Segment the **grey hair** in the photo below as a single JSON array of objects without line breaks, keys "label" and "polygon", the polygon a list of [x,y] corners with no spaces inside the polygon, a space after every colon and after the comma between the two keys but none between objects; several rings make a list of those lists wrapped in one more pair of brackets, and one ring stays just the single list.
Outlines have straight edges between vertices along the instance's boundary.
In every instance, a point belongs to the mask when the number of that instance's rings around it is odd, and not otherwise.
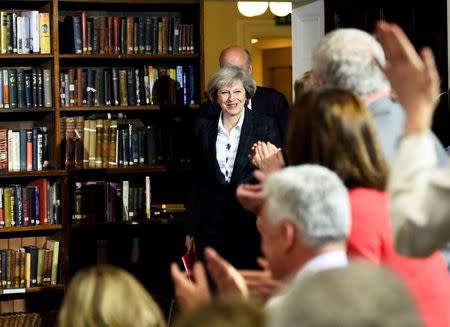
[{"label": "grey hair", "polygon": [[275,226],[285,219],[293,222],[302,235],[303,239],[312,247],[319,247],[331,242],[345,242],[350,232],[351,219],[348,192],[344,184],[335,173],[324,167],[317,165],[301,165],[285,168],[271,175],[264,183],[264,191],[267,201],[267,207],[270,223]]},{"label": "grey hair", "polygon": [[208,82],[207,91],[208,98],[213,102],[216,102],[217,98],[217,94],[218,90],[222,88],[227,86],[231,86],[235,81],[241,81],[245,90],[247,100],[251,98],[255,94],[256,90],[256,83],[252,76],[247,72],[235,66],[224,66],[214,73]]},{"label": "grey hair", "polygon": [[378,66],[377,61],[384,66],[385,64],[385,57],[383,49],[373,36],[363,31],[351,28],[345,29],[338,29],[326,35],[313,50],[312,57],[312,68],[315,74],[327,84],[338,86],[349,89],[360,96],[367,96],[383,90],[390,90],[390,84],[382,70]]}]

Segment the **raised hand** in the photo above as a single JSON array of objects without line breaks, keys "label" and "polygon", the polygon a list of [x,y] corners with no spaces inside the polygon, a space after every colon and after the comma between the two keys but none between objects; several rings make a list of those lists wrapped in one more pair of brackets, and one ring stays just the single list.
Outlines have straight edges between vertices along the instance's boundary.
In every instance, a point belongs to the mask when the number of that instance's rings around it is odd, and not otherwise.
[{"label": "raised hand", "polygon": [[384,22],[379,22],[376,27],[375,36],[382,46],[386,55],[386,65],[382,68],[390,81],[393,89],[396,93],[399,101],[406,109],[407,115],[405,129],[405,133],[418,133],[426,130],[431,126],[432,116],[439,94],[439,86],[440,82],[433,54],[430,48],[426,48],[422,49],[419,56],[411,42],[398,25]]}]

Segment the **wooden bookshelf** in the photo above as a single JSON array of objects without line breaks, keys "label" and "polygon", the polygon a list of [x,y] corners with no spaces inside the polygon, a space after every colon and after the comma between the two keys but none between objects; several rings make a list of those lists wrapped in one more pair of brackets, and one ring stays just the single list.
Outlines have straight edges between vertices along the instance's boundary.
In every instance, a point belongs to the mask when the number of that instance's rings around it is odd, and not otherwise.
[{"label": "wooden bookshelf", "polygon": [[[51,52],[47,54],[35,53],[20,54],[16,53],[0,53],[0,72],[11,69],[51,71],[51,105],[24,107],[9,109],[0,108],[0,116],[5,127],[10,130],[26,129],[45,127],[48,133],[48,154],[49,168],[41,170],[21,171],[0,171],[0,188],[16,185],[26,186],[30,183],[42,179],[47,179],[49,183],[59,182],[61,193],[58,204],[62,208],[59,224],[0,228],[0,241],[7,250],[12,243],[17,248],[33,239],[41,246],[46,239],[51,238],[60,241],[58,285],[42,286],[25,289],[0,289],[0,295],[4,299],[23,299],[39,302],[46,298],[49,292],[64,290],[68,281],[76,271],[92,263],[82,256],[94,249],[83,246],[96,238],[96,232],[102,230],[105,237],[113,236],[117,242],[124,242],[131,234],[115,237],[116,233],[126,229],[132,234],[144,229],[151,235],[158,228],[158,235],[167,245],[160,255],[168,260],[179,256],[171,252],[171,246],[182,239],[181,235],[173,234],[172,226],[176,226],[179,234],[181,219],[153,219],[135,224],[124,223],[112,224],[72,224],[75,184],[93,181],[116,182],[126,180],[130,182],[130,188],[142,188],[146,176],[152,178],[152,199],[177,203],[186,202],[189,177],[192,171],[191,164],[180,164],[184,159],[173,156],[172,143],[167,138],[174,130],[184,128],[185,121],[192,122],[204,93],[203,72],[203,0],[108,0],[11,0],[0,2],[0,11],[20,13],[33,10],[49,13],[51,41]],[[132,124],[139,120],[143,126],[157,126],[163,135],[164,157],[152,165],[147,164],[132,167],[77,169],[66,167],[64,142],[68,133],[61,134],[61,118],[80,116],[87,118],[94,114],[101,115],[123,113],[127,115],[122,124]],[[136,23],[141,16],[159,17],[157,23],[153,28],[160,28],[159,23],[163,16],[179,18],[179,23],[189,26],[189,40],[195,50],[186,49],[177,53],[172,50],[165,54],[158,48],[157,53],[117,52],[113,54],[87,53],[77,54],[66,51],[65,45],[73,40],[69,39],[64,21],[65,17],[75,15],[84,11],[89,19],[97,15],[125,17],[135,17]],[[172,104],[148,104],[158,102],[152,99],[137,105],[115,106],[74,106],[74,102],[67,107],[61,92],[64,87],[60,74],[68,74],[68,69],[123,69],[145,69],[150,66],[169,70],[182,66],[191,77],[189,95],[180,99],[179,95],[169,101],[162,97],[165,86],[161,87],[159,102]],[[58,297],[52,297],[48,310],[56,310],[60,304]],[[33,310],[36,306],[27,302],[27,309]],[[184,85],[183,93],[189,87]],[[190,138],[187,130],[186,141]],[[169,125],[176,121],[179,125]],[[22,294],[33,294],[27,297]],[[142,281],[147,285],[150,281]]]},{"label": "wooden bookshelf", "polygon": [[31,232],[52,232],[59,231],[63,229],[63,226],[60,224],[52,224],[48,225],[34,225],[30,226],[12,227],[6,227],[0,228],[0,235],[7,234]]},{"label": "wooden bookshelf", "polygon": [[63,284],[59,284],[57,285],[52,285],[35,287],[25,288],[16,288],[4,289],[0,289],[0,296],[3,295],[10,295],[19,294],[30,293],[45,292],[62,291],[64,290],[64,286]]}]

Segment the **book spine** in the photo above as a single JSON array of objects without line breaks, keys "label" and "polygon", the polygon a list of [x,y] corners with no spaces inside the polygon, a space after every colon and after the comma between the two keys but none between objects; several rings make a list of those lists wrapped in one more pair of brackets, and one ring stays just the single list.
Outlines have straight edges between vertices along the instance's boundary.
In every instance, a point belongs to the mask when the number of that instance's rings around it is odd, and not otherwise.
[{"label": "book spine", "polygon": [[145,179],[145,217],[148,219],[152,218],[151,217],[151,181],[150,176],[146,176]]},{"label": "book spine", "polygon": [[24,70],[22,69],[17,69],[17,104],[18,108],[25,108],[25,91]]},{"label": "book spine", "polygon": [[25,92],[25,106],[26,108],[30,108],[33,106],[32,89],[32,72],[28,70],[24,72]]},{"label": "book spine", "polygon": [[44,101],[44,106],[48,108],[52,107],[52,91],[51,74],[51,70],[49,69],[43,69],[43,81]]},{"label": "book spine", "polygon": [[22,171],[26,171],[27,169],[27,132],[25,129],[21,129],[20,132],[20,170]]},{"label": "book spine", "polygon": [[47,12],[43,13],[39,13],[39,21],[40,43],[40,53],[43,54],[50,54],[51,52],[50,28],[50,21],[49,14],[50,13]]},{"label": "book spine", "polygon": [[0,171],[4,171],[8,170],[8,130],[5,128],[0,128]]},{"label": "book spine", "polygon": [[10,108],[17,108],[17,70],[15,69],[8,69],[9,89],[9,104]]}]

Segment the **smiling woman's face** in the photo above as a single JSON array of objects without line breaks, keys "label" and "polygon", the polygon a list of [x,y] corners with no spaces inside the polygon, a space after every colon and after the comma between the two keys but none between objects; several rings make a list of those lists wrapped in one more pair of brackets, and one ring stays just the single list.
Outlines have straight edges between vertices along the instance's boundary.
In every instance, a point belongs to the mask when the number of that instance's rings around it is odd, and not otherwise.
[{"label": "smiling woman's face", "polygon": [[231,85],[220,88],[217,92],[217,101],[222,110],[224,115],[233,116],[239,116],[241,113],[244,107],[246,99],[246,93],[242,81],[238,80]]}]

